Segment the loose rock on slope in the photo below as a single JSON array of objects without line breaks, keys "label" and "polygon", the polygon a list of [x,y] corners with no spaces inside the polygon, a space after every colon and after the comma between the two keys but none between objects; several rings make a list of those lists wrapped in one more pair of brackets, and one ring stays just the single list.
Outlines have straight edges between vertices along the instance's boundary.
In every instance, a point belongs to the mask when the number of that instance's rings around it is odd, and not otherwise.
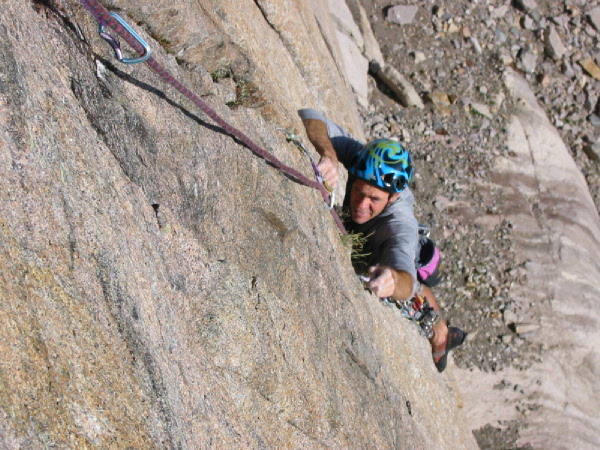
[{"label": "loose rock on slope", "polygon": [[[597,405],[597,316],[590,302],[597,293],[598,268],[593,256],[598,245],[597,214],[587,191],[589,187],[598,208],[598,165],[592,149],[597,137],[590,125],[597,102],[597,87],[581,69],[582,54],[597,48],[597,33],[580,18],[582,9],[572,3],[560,10],[562,2],[539,2],[519,9],[510,6],[457,2],[441,5],[428,2],[430,14],[400,30],[384,21],[386,2],[374,2],[369,12],[388,63],[402,72],[431,103],[422,111],[400,109],[392,98],[373,89],[374,106],[364,114],[368,137],[396,136],[408,144],[417,162],[415,189],[420,209],[418,219],[434,225],[434,234],[443,249],[446,279],[436,290],[452,323],[470,331],[469,341],[453,356],[460,370],[449,369],[449,375],[469,381],[463,393],[471,425],[482,448],[511,448],[523,446],[578,448],[597,447],[599,427],[593,405]],[[521,63],[525,51],[539,55],[525,74],[545,112],[540,110],[526,84],[504,67]],[[567,51],[556,61],[544,55],[544,31],[554,26]],[[546,113],[559,129],[560,137],[544,117]],[[583,172],[587,183],[581,177],[569,153]],[[410,54],[427,54],[417,62]],[[515,134],[518,122],[526,131]],[[569,259],[575,254],[581,255],[578,261]]]}]

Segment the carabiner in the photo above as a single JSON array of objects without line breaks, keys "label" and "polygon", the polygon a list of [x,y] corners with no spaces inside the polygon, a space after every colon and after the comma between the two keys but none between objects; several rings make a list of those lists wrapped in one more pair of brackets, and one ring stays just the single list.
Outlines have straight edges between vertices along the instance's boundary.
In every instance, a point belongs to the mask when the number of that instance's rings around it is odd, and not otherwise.
[{"label": "carabiner", "polygon": [[107,28],[104,24],[99,24],[99,35],[110,44],[113,49],[115,56],[119,62],[127,64],[135,64],[147,61],[150,58],[152,51],[149,45],[125,20],[116,13],[110,13],[110,15],[124,27],[144,49],[144,53],[140,57],[134,58],[124,58],[120,45],[119,40],[104,30]]},{"label": "carabiner", "polygon": [[330,201],[327,207],[329,210],[333,209],[335,205],[335,192],[331,192],[330,195]]},{"label": "carabiner", "polygon": [[328,210],[332,210],[335,205],[335,194],[334,190],[329,187],[326,183],[321,173],[312,157],[302,142],[297,134],[292,130],[288,130],[279,128],[285,133],[286,140],[294,144],[309,158],[313,171],[318,182],[322,184],[326,188],[329,193],[329,203],[325,205]]},{"label": "carabiner", "polygon": [[430,234],[430,228],[428,225],[424,224],[418,224],[418,232],[419,236],[423,236],[424,237],[429,238]]}]

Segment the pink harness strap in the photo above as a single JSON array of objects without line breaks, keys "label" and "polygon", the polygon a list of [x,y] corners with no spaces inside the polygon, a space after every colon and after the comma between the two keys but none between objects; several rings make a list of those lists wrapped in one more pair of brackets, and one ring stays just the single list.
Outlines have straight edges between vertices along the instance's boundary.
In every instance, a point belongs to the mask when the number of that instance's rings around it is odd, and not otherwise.
[{"label": "pink harness strap", "polygon": [[425,280],[434,273],[440,263],[441,259],[441,253],[439,249],[435,247],[433,255],[430,262],[424,266],[416,270],[417,271],[421,279]]}]

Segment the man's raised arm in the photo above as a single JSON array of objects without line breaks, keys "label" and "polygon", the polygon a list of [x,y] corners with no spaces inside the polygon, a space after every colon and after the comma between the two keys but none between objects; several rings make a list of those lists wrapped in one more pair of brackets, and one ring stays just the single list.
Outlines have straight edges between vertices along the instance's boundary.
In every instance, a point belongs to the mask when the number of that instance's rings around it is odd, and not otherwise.
[{"label": "man's raised arm", "polygon": [[318,119],[307,119],[302,120],[309,139],[321,157],[318,167],[325,181],[325,184],[328,189],[332,189],[336,186],[339,177],[338,172],[338,159],[332,143],[328,135],[326,123]]}]

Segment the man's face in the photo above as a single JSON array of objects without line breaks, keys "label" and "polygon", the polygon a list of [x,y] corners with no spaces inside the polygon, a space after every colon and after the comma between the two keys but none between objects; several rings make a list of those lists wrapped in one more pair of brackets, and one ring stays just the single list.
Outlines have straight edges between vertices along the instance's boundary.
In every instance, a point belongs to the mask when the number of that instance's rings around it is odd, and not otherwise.
[{"label": "man's face", "polygon": [[353,183],[350,194],[350,209],[352,220],[358,224],[362,224],[370,220],[378,215],[383,211],[390,201],[394,201],[398,196],[398,194],[391,194],[368,183],[357,178]]}]

